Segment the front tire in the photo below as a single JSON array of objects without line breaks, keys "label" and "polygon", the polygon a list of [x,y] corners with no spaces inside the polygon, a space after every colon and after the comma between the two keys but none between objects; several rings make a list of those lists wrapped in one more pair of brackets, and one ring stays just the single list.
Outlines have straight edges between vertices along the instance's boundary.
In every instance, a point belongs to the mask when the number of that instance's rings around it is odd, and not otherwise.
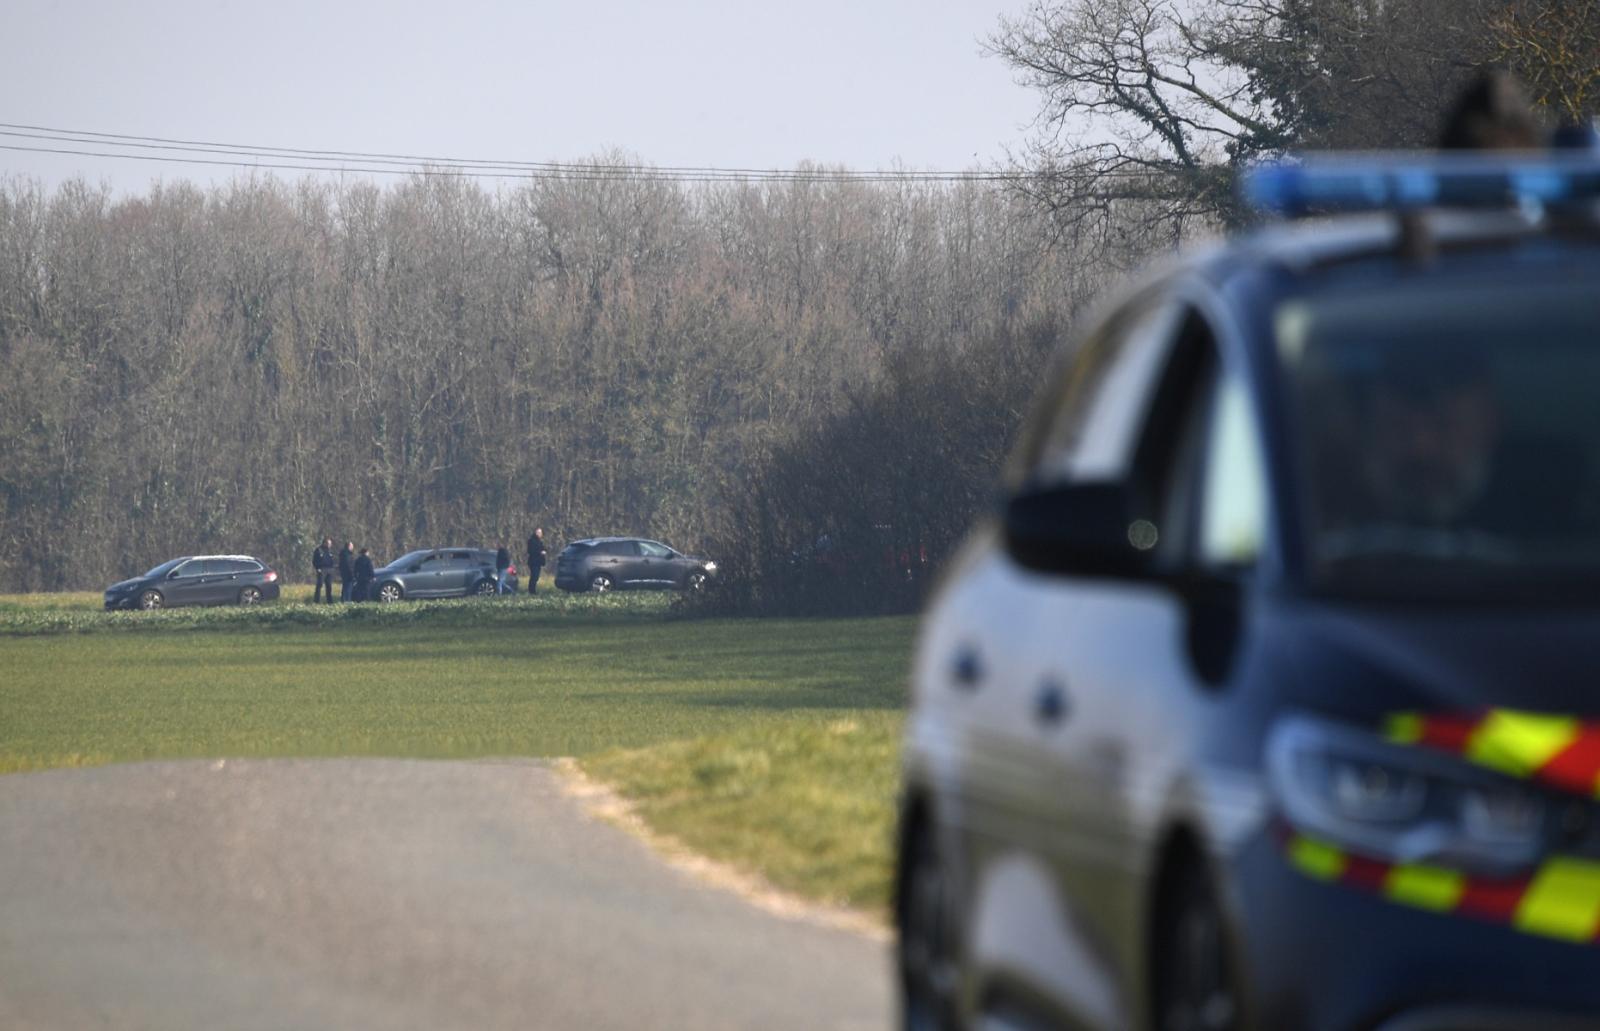
[{"label": "front tire", "polygon": [[596,574],[590,578],[589,589],[595,593],[605,593],[610,591],[614,588],[614,584],[611,578],[605,574]]},{"label": "front tire", "polygon": [[473,593],[480,597],[486,597],[493,596],[497,591],[496,585],[492,580],[484,579],[474,585]]},{"label": "front tire", "polygon": [[239,604],[243,606],[247,606],[254,605],[260,602],[262,596],[259,588],[252,586],[247,586],[240,591],[237,599]]},{"label": "front tire", "polygon": [[148,589],[141,593],[138,600],[138,607],[143,610],[157,610],[163,607],[164,597],[158,590]]},{"label": "front tire", "polygon": [[688,575],[685,582],[685,589],[690,592],[697,593],[705,589],[707,582],[707,576],[705,572],[700,570],[695,570]]},{"label": "front tire", "polygon": [[1239,1026],[1239,1008],[1222,912],[1203,866],[1192,861],[1172,873],[1162,897],[1155,925],[1152,986],[1155,1027],[1160,1031],[1235,1031]]},{"label": "front tire", "polygon": [[957,977],[952,947],[949,880],[937,851],[934,834],[926,822],[919,821],[905,841],[905,866],[896,913],[897,935],[896,956],[901,1002],[900,1023],[908,1031],[937,1031],[957,1027],[956,989]]},{"label": "front tire", "polygon": [[392,582],[385,582],[378,587],[375,596],[380,603],[394,603],[403,599],[403,592],[399,584]]}]

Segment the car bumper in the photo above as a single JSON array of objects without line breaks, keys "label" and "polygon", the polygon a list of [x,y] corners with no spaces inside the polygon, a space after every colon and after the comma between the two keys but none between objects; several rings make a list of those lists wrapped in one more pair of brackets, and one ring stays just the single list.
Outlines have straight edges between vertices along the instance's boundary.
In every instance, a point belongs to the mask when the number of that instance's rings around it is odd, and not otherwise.
[{"label": "car bumper", "polygon": [[1313,879],[1293,866],[1278,835],[1264,834],[1242,851],[1233,866],[1227,891],[1236,907],[1246,1003],[1253,1027],[1325,1029],[1375,1028],[1385,1031],[1489,1031],[1516,1028],[1600,1029],[1600,954],[1592,943],[1572,943],[1544,938],[1475,917],[1410,907],[1354,885]]},{"label": "car bumper", "polygon": [[138,594],[127,594],[115,596],[106,596],[104,600],[104,610],[109,611],[124,609],[134,609],[138,607]]}]

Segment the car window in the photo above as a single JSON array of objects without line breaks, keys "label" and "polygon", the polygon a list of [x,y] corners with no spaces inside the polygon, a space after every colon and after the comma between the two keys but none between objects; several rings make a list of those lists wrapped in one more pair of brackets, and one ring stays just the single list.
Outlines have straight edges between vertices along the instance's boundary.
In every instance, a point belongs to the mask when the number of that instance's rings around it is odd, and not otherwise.
[{"label": "car window", "polygon": [[418,564],[426,570],[433,571],[440,569],[447,563],[446,556],[436,553],[427,555]]},{"label": "car window", "polygon": [[673,553],[669,548],[654,542],[638,542],[639,547],[645,556],[655,558],[667,558],[671,557]]},{"label": "car window", "polygon": [[481,560],[481,555],[476,555],[470,551],[456,551],[450,553],[450,559],[454,562],[472,563],[475,564]]},{"label": "car window", "polygon": [[1164,302],[1140,309],[1113,320],[1106,336],[1087,345],[1082,356],[1068,370],[1067,381],[1040,440],[1032,477],[1038,483],[1116,479],[1127,476],[1152,394],[1172,344],[1178,322],[1178,307]]},{"label": "car window", "polygon": [[1225,373],[1218,380],[1212,400],[1206,444],[1196,557],[1201,565],[1211,567],[1243,566],[1253,563],[1262,548],[1266,521],[1266,481],[1261,442],[1247,387],[1237,375]]},{"label": "car window", "polygon": [[259,567],[254,562],[236,559],[227,559],[223,560],[213,560],[216,572],[231,574],[257,571]]},{"label": "car window", "polygon": [[198,559],[192,559],[177,568],[176,573],[179,577],[186,576],[196,576],[203,575],[206,571],[206,564],[204,560]]}]

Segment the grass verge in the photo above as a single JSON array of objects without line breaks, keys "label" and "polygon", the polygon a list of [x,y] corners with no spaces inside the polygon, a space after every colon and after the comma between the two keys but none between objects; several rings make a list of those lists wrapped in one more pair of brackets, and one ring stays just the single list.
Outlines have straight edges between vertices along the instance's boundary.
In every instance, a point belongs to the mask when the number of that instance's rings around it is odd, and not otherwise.
[{"label": "grass verge", "polygon": [[235,632],[275,631],[287,628],[354,627],[400,629],[422,627],[516,627],[535,621],[657,620],[676,612],[675,595],[655,592],[597,595],[551,591],[532,596],[448,599],[390,604],[312,604],[308,602],[272,602],[254,606],[187,607],[156,611],[104,611],[102,595],[77,593],[65,595],[0,595],[0,636],[31,636],[112,632],[131,633],[212,630]]},{"label": "grass verge", "polygon": [[872,712],[825,720],[810,720],[744,728],[728,733],[634,749],[613,749],[580,760],[586,774],[612,786],[654,830],[675,838],[694,851],[742,869],[759,871],[775,887],[833,904],[886,916],[889,896],[901,718],[898,713]]}]

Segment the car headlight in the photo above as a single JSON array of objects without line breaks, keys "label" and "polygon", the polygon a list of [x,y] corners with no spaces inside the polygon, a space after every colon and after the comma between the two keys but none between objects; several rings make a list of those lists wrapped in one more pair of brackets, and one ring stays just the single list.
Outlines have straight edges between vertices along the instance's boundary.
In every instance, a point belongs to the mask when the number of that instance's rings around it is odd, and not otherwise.
[{"label": "car headlight", "polygon": [[1539,861],[1555,829],[1556,815],[1544,795],[1492,771],[1476,769],[1450,756],[1388,743],[1357,728],[1297,717],[1276,726],[1269,739],[1267,760],[1271,785],[1285,817],[1298,830],[1372,857],[1398,863],[1424,863],[1483,873],[1509,873]]},{"label": "car headlight", "polygon": [[711,560],[704,563],[704,570],[709,573],[714,573],[717,569],[717,564]]}]

